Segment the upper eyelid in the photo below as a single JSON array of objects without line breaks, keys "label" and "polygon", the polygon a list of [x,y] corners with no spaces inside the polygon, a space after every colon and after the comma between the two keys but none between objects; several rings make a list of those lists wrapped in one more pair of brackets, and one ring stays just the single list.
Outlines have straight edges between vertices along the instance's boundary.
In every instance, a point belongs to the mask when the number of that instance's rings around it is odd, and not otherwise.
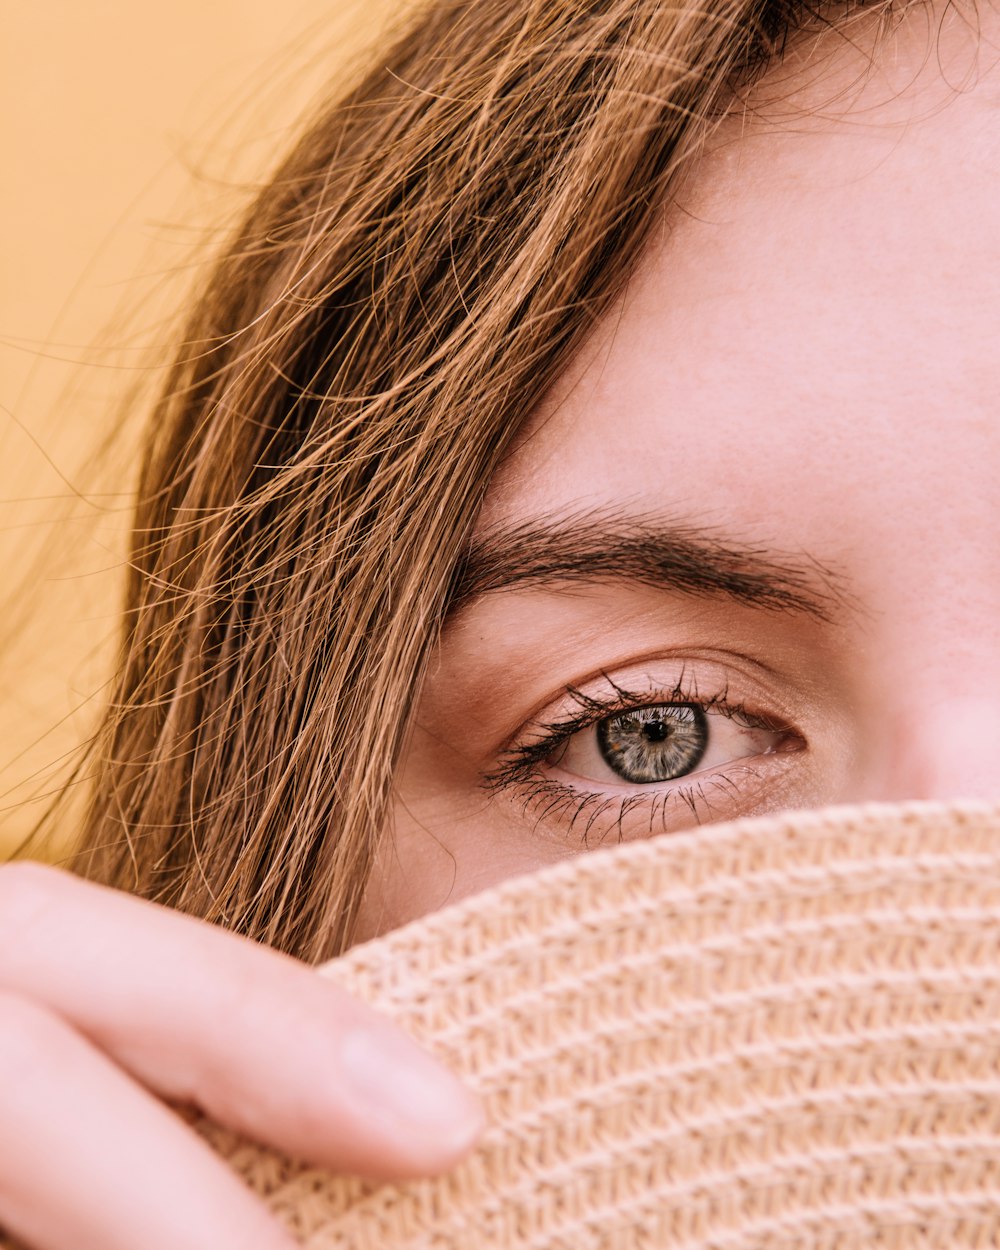
[{"label": "upper eyelid", "polygon": [[727,709],[737,714],[745,713],[745,701],[731,700],[729,682],[724,680],[721,688],[707,696],[699,692],[696,679],[690,686],[685,684],[684,669],[670,690],[666,689],[664,684],[652,683],[646,691],[631,691],[615,682],[605,674],[605,678],[615,691],[614,697],[604,698],[590,694],[574,686],[566,686],[563,694],[575,699],[588,710],[575,716],[567,716],[564,721],[553,720],[547,723],[533,722],[544,729],[556,729],[574,724],[578,720],[588,725],[619,712],[649,706],[676,704],[690,704],[702,707],[705,711],[723,715]]},{"label": "upper eyelid", "polygon": [[[680,665],[679,673],[672,681],[678,691],[689,669],[706,665],[724,673],[735,672],[739,679],[755,686],[788,681],[788,675],[763,659],[744,651],[710,647],[693,651],[679,648],[664,650],[657,648],[629,657],[619,657],[612,665],[595,668],[563,686],[560,691],[537,703],[515,729],[509,732],[502,745],[505,750],[528,726],[543,724],[550,708],[574,690],[586,693],[585,688],[601,680],[616,688],[617,684],[610,675],[611,671],[629,671],[661,665]],[[649,681],[649,699],[665,692],[667,684]],[[724,688],[730,684],[727,677],[723,677],[720,683]]]}]

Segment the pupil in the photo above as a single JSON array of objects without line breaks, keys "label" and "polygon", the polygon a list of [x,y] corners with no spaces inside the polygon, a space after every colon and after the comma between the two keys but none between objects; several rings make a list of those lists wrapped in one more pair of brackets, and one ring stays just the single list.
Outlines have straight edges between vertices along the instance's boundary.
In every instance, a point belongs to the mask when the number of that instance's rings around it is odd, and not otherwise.
[{"label": "pupil", "polygon": [[668,737],[671,731],[671,727],[663,720],[654,720],[646,723],[643,727],[642,732],[644,737],[651,742],[662,742]]}]

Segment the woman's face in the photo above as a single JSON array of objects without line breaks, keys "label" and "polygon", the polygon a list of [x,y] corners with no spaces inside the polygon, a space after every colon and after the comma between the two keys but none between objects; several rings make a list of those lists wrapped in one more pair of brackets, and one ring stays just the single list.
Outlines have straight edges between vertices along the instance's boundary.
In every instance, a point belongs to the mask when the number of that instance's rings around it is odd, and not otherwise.
[{"label": "woman's face", "polygon": [[860,52],[834,36],[762,83],[763,117],[730,117],[614,309],[528,426],[493,486],[477,529],[482,577],[450,620],[422,696],[399,782],[393,834],[385,839],[364,905],[358,937],[369,937],[511,875],[601,845],[777,809],[869,800],[1000,796],[1000,76],[995,69],[1000,20],[984,9],[979,43],[959,15],[934,12],[916,9],[881,50],[873,75]]}]

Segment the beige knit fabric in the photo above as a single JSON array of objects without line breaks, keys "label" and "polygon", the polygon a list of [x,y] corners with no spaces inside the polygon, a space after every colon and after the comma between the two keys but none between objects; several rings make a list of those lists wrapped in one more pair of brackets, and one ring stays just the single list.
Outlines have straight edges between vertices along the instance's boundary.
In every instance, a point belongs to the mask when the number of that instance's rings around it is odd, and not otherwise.
[{"label": "beige knit fabric", "polygon": [[477,1153],[450,1176],[433,1181],[381,1186],[325,1176],[204,1125],[206,1134],[310,1247],[361,1250],[636,1250],[682,1247],[703,1250],[857,1250],[1000,1246],[1000,808],[914,804],[824,811],[740,822],[594,852],[498,887],[356,949],[322,971],[399,1020],[483,1093],[492,1123]]}]

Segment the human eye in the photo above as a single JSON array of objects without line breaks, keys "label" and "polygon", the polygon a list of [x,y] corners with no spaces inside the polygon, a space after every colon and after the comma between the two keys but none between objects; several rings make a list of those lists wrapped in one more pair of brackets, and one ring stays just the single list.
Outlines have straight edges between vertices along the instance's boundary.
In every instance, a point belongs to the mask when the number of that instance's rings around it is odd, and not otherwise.
[{"label": "human eye", "polygon": [[544,713],[533,720],[503,753],[500,764],[487,779],[492,791],[511,795],[544,824],[579,830],[586,844],[613,834],[619,839],[743,815],[781,805],[792,758],[807,745],[779,704],[741,674],[746,693],[735,687],[721,665],[684,665],[674,680],[662,681],[651,671],[629,686],[605,673],[591,686],[566,686],[551,718]]}]

